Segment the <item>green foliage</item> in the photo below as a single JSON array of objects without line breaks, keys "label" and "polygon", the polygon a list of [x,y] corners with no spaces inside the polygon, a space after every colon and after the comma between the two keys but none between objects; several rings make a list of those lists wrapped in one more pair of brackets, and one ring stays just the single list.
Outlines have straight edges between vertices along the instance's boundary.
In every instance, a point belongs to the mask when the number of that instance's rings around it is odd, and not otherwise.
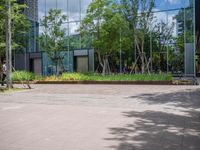
[{"label": "green foliage", "polygon": [[67,80],[85,80],[89,79],[89,76],[85,74],[79,73],[66,73],[64,74],[60,77],[62,81],[63,79],[64,81]]},{"label": "green foliage", "polygon": [[64,38],[66,33],[66,29],[62,27],[63,22],[66,21],[67,17],[67,16],[62,14],[61,10],[55,9],[50,9],[47,16],[44,17],[41,21],[41,26],[43,27],[41,35],[39,41],[40,39],[40,42],[42,49],[48,53],[51,59],[52,58],[53,58],[54,53],[60,51],[64,48],[64,43],[65,45],[63,38]]},{"label": "green foliage", "polygon": [[59,80],[64,81],[171,81],[172,79],[172,75],[170,74],[149,74],[121,74],[113,75],[103,76],[99,74],[91,74],[73,73],[66,73],[62,75]]},{"label": "green foliage", "polygon": [[[27,18],[23,12],[25,8],[26,10],[26,5],[19,4],[15,1],[17,0],[11,0],[11,14],[12,22],[11,26],[12,38],[12,50],[22,49],[26,47],[27,42],[26,41],[26,37],[28,30],[30,26],[30,23]],[[6,7],[6,0],[1,0],[0,3],[0,42],[0,57],[1,59],[5,57],[5,49],[6,43],[5,45],[6,40],[6,36],[5,29],[7,12]]]},{"label": "green foliage", "polygon": [[123,47],[123,50],[129,50],[131,46],[131,42],[129,28],[129,24],[119,11],[119,6],[113,3],[113,1],[103,0],[95,0],[90,3],[90,4],[87,11],[87,14],[83,21],[79,30],[80,31],[82,36],[86,36],[87,37],[92,36],[92,46],[97,53],[98,55],[99,63],[102,68],[106,65],[104,60],[110,56],[111,54],[120,50],[120,47]]},{"label": "green foliage", "polygon": [[154,7],[154,1],[156,0],[131,0],[133,1],[127,0],[121,0],[121,11],[124,16],[125,16],[130,25],[130,29],[132,37],[133,45],[132,43],[133,47],[132,47],[138,54],[139,59],[140,57],[140,61],[135,62],[138,66],[140,63],[141,68],[141,72],[144,73],[147,71],[149,72],[148,61],[147,63],[148,57],[147,59],[146,52],[147,54],[149,50],[146,45],[150,44],[146,40],[151,31],[149,26],[152,22],[153,18],[153,14],[152,11]]},{"label": "green foliage", "polygon": [[32,73],[25,71],[15,71],[14,73],[13,71],[12,77],[13,81],[32,81],[36,79],[36,75],[33,73]]},{"label": "green foliage", "polygon": [[[41,48],[48,54],[48,56],[51,60],[56,66],[61,65],[64,58],[64,56],[61,56],[60,53],[65,47],[65,39],[66,29],[62,27],[63,22],[65,22],[67,18],[67,16],[62,14],[62,11],[57,9],[50,9],[46,17],[45,15],[44,17],[41,21],[41,25],[43,28],[42,32],[39,38]],[[57,71],[56,69],[56,73],[57,75]]]},{"label": "green foliage", "polygon": [[60,76],[54,76],[56,75],[45,77],[38,76],[33,73],[28,72],[24,71],[17,71],[13,73],[12,77],[13,81],[32,81],[36,80],[43,81],[171,81],[172,79],[172,75],[170,74],[119,74],[104,76],[100,74],[88,73],[65,73]]}]

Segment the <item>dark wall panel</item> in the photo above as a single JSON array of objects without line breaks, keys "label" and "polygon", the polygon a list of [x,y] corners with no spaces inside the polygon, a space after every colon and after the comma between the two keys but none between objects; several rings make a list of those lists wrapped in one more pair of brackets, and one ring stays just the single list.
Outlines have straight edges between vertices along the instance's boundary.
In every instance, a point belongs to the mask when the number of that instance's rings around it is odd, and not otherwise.
[{"label": "dark wall panel", "polygon": [[199,20],[200,14],[200,0],[196,0],[195,2],[196,6],[196,13],[195,11],[196,15],[196,30],[197,44],[197,52],[200,53],[200,18]]}]

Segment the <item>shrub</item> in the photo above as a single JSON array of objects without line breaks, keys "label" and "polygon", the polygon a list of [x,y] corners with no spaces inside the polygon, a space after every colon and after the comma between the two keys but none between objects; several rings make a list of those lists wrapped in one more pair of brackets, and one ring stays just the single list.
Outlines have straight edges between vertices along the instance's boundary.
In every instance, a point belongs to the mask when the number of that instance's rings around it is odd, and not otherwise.
[{"label": "shrub", "polygon": [[87,73],[65,73],[60,76],[52,76],[44,77],[36,75],[33,73],[28,72],[24,71],[17,71],[13,73],[12,77],[13,81],[30,81],[34,80],[55,81],[172,81],[172,74],[117,74],[113,75],[103,76],[101,74]]},{"label": "shrub", "polygon": [[17,71],[13,72],[12,76],[12,80],[15,81],[31,81],[36,79],[36,75],[33,73],[25,71]]},{"label": "shrub", "polygon": [[100,74],[91,74],[73,73],[64,73],[60,78],[61,81],[95,81],[171,81],[172,79],[172,75],[170,74],[119,74],[113,75],[103,76]]},{"label": "shrub", "polygon": [[51,75],[53,76],[48,76],[43,79],[45,81],[60,81],[60,77],[59,76]]},{"label": "shrub", "polygon": [[89,79],[90,75],[88,75],[81,73],[64,73],[61,77],[60,76],[61,80],[67,81],[65,80],[76,81],[85,80]]}]

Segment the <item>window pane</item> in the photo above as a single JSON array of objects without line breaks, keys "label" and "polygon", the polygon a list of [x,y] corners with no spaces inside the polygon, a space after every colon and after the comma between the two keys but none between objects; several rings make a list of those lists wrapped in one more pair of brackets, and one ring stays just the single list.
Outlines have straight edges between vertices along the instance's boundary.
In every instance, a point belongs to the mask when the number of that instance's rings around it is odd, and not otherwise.
[{"label": "window pane", "polygon": [[80,7],[80,0],[69,0],[69,4],[68,2],[69,6],[68,9],[69,7],[69,21],[79,21],[80,19],[80,10],[81,12]]},{"label": "window pane", "polygon": [[82,15],[82,19],[85,17],[88,6],[92,1],[93,0],[82,0],[81,3],[81,11],[82,9],[81,13],[82,11],[81,17]]}]

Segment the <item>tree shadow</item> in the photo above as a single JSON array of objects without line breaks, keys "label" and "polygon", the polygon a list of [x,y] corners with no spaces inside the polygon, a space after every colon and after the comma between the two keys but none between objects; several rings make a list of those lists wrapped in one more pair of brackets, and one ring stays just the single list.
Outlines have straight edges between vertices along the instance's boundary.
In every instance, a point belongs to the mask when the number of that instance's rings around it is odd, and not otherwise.
[{"label": "tree shadow", "polygon": [[131,119],[133,123],[125,125],[121,127],[113,127],[109,128],[109,132],[112,138],[105,138],[105,140],[118,142],[118,144],[109,147],[110,149],[119,150],[200,150],[200,90],[188,90],[186,91],[182,91],[175,93],[159,94],[155,95],[153,94],[144,94],[136,96],[128,97],[129,98],[138,98],[142,99],[146,103],[152,105],[156,105],[160,104],[163,108],[162,104],[170,103],[175,106],[179,108],[185,108],[179,110],[179,113],[161,111],[159,110],[131,111],[123,112],[122,115],[127,118]]},{"label": "tree shadow", "polygon": [[0,87],[0,93],[4,93],[6,90],[6,88]]},{"label": "tree shadow", "polygon": [[24,90],[31,90],[28,88],[11,88],[10,90],[6,87],[0,87],[0,94],[3,93],[9,93],[16,92],[20,92]]},{"label": "tree shadow", "polygon": [[166,94],[161,93],[155,94],[142,94],[134,96],[126,97],[129,99],[139,98],[140,99],[145,101],[145,103],[150,104],[162,104],[171,103],[175,106],[187,108],[190,107],[195,109],[200,107],[200,89],[194,89],[196,90],[191,89],[187,89],[187,90],[170,93],[164,93]]}]

